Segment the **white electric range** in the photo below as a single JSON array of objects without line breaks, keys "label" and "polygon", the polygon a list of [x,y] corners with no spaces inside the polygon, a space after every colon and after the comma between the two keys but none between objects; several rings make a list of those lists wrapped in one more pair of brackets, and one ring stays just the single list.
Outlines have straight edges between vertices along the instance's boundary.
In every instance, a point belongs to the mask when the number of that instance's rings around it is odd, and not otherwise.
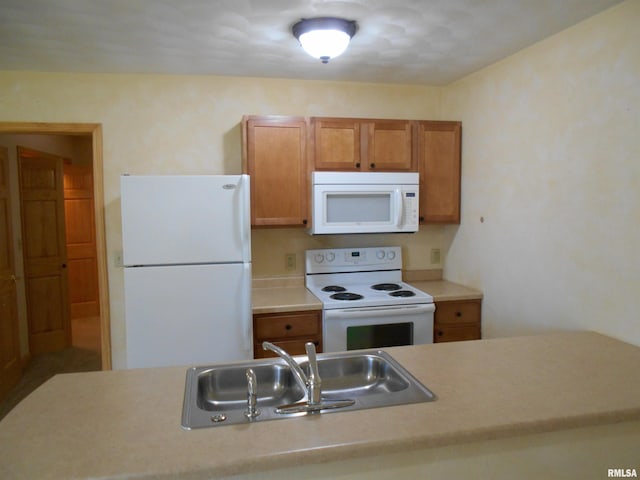
[{"label": "white electric range", "polygon": [[435,309],[432,296],[402,281],[402,255],[400,247],[370,247],[362,248],[324,249],[306,251],[305,272],[305,286],[323,302],[323,343],[325,352],[429,343],[433,343],[433,316]]}]

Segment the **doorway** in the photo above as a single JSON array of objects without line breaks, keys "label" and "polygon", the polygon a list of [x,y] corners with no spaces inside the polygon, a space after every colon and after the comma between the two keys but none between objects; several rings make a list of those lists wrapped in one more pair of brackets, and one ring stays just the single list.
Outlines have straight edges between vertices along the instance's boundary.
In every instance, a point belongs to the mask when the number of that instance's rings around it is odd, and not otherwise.
[{"label": "doorway", "polygon": [[[0,122],[0,135],[16,134],[25,135],[79,136],[89,137],[91,150],[89,166],[92,174],[92,181],[90,185],[92,200],[92,210],[91,215],[95,245],[95,266],[97,282],[97,299],[94,304],[76,305],[81,311],[98,311],[98,315],[94,317],[99,331],[92,341],[99,341],[101,365],[103,370],[111,369],[111,349],[106,254],[104,224],[104,203],[102,171],[102,133],[100,124],[70,124],[26,123]],[[24,348],[24,340],[21,350],[22,359],[29,359],[29,348]],[[83,202],[75,202],[76,207]],[[86,201],[83,207],[86,214]]]}]

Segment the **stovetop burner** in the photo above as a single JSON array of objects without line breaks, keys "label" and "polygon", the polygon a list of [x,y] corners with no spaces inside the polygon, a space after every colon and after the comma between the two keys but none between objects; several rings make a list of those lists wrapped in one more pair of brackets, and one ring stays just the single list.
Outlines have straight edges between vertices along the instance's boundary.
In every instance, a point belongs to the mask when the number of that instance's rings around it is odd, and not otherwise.
[{"label": "stovetop burner", "polygon": [[345,292],[346,290],[346,288],[341,286],[335,285],[329,285],[322,288],[322,291],[327,292]]},{"label": "stovetop burner", "polygon": [[346,292],[340,292],[334,294],[330,296],[331,299],[338,300],[343,300],[350,301],[359,300],[365,297],[362,296],[362,295],[354,293]]},{"label": "stovetop burner", "polygon": [[389,293],[390,296],[399,297],[412,297],[416,295],[414,292],[407,290],[399,290]]},{"label": "stovetop burner", "polygon": [[402,287],[396,283],[380,283],[372,286],[371,288],[375,290],[382,291],[391,291],[400,290]]}]

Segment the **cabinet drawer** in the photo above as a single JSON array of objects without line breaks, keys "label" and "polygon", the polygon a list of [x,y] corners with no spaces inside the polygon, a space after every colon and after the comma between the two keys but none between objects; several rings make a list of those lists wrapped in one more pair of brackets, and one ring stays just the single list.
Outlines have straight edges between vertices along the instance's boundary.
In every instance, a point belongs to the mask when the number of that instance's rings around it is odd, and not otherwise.
[{"label": "cabinet drawer", "polygon": [[439,326],[435,326],[434,339],[434,343],[446,342],[470,340],[475,340],[480,339],[481,335],[480,329],[480,325],[469,324],[471,325],[459,326],[451,326],[453,325]]},{"label": "cabinet drawer", "polygon": [[[317,353],[322,353],[322,341],[318,338],[309,338],[307,339],[276,341],[272,342],[273,344],[282,348],[291,355],[306,355],[305,345],[309,340],[315,344]],[[264,350],[261,344],[254,344],[254,358],[261,358],[278,357],[275,353],[270,350]]]},{"label": "cabinet drawer", "polygon": [[438,324],[459,324],[480,322],[481,312],[481,302],[476,300],[472,300],[470,301],[461,301],[439,302],[436,303],[436,309],[434,317],[434,321]]},{"label": "cabinet drawer", "polygon": [[267,340],[276,338],[281,339],[286,339],[295,337],[321,335],[321,316],[320,311],[311,311],[309,312],[304,312],[268,314],[254,316],[254,338],[258,341]]}]

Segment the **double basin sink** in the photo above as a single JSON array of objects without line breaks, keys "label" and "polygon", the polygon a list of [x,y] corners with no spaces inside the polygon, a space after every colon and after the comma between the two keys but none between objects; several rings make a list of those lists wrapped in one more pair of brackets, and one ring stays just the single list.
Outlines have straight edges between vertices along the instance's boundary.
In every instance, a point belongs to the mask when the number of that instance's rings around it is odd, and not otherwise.
[{"label": "double basin sink", "polygon": [[[190,368],[187,372],[182,418],[182,428],[189,429],[235,424],[245,424],[258,421],[281,419],[310,414],[347,411],[433,401],[436,396],[387,353],[381,350],[361,350],[342,353],[318,354],[317,359],[318,372],[321,379],[321,403],[313,409],[291,409],[296,405],[308,406],[308,394],[295,379],[291,369],[282,358],[273,358],[214,366]],[[258,415],[247,415],[248,405],[248,368],[254,372],[254,407]],[[306,355],[293,358],[308,376],[310,372],[309,363]]]}]

